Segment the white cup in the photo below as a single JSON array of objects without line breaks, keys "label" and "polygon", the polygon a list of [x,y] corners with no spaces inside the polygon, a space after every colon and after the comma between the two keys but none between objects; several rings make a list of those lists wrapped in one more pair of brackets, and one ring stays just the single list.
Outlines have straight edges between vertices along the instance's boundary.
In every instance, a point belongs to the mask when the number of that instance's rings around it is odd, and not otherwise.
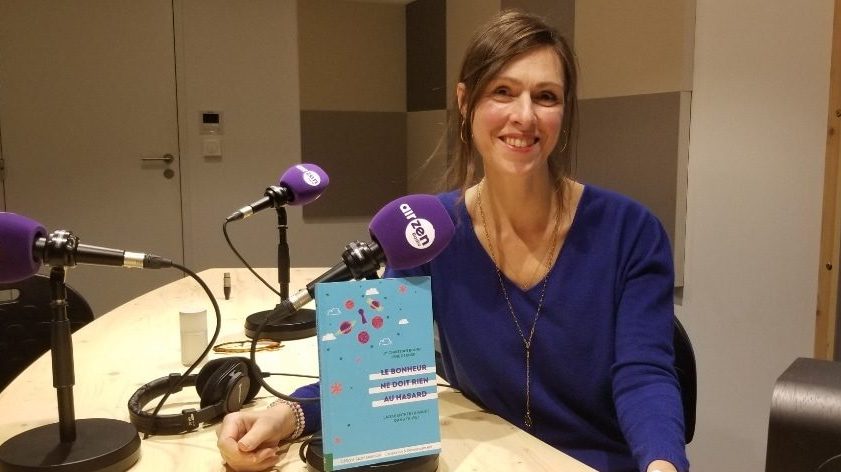
[{"label": "white cup", "polygon": [[207,311],[203,308],[197,308],[193,309],[184,309],[179,312],[180,326],[181,354],[181,361],[184,366],[192,365],[196,361],[207,346]]}]

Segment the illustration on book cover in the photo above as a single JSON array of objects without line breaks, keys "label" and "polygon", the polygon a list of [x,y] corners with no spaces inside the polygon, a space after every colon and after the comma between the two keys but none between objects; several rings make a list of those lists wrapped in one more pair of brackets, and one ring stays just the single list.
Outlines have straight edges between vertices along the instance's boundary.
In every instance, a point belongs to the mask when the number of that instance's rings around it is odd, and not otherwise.
[{"label": "illustration on book cover", "polygon": [[431,302],[431,286],[429,277],[396,278],[319,284],[316,290],[317,321],[321,390],[322,430],[325,458],[325,470],[335,470],[410,457],[439,453],[440,441]]}]

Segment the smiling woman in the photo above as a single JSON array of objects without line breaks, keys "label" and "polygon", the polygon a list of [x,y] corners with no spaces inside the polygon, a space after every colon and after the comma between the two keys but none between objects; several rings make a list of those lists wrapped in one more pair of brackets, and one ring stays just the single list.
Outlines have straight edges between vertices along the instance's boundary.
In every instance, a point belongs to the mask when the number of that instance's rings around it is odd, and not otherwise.
[{"label": "smiling woman", "polygon": [[[303,161],[318,162],[331,172],[347,176],[330,188],[330,198],[304,209],[305,217],[340,221],[373,213],[386,202],[403,193],[433,193],[449,186],[441,183],[450,149],[460,146],[459,130],[447,129],[447,123],[458,116],[455,101],[455,84],[462,55],[473,30],[499,9],[526,4],[516,0],[467,0],[456,2],[421,0],[406,2],[308,0],[299,4],[302,142]],[[564,125],[575,125],[581,132],[560,134],[559,142],[577,155],[570,170],[581,180],[626,194],[646,205],[662,221],[671,242],[676,266],[676,286],[682,286],[686,174],[694,19],[694,0],[661,0],[626,5],[614,0],[529,0],[527,9],[543,16],[575,45],[585,81],[570,87],[581,95],[579,118],[566,109]],[[360,193],[355,182],[376,182]]]},{"label": "smiling woman", "polygon": [[[455,93],[457,119],[451,121],[451,135],[461,139],[449,170],[453,190],[438,196],[456,224],[456,236],[437,258],[417,268],[405,270],[387,268],[385,276],[431,275],[434,316],[439,328],[443,370],[447,379],[468,396],[507,421],[598,470],[612,472],[689,470],[685,452],[682,406],[673,361],[672,261],[667,235],[653,213],[631,199],[572,179],[569,172],[572,149],[566,143],[575,123],[577,74],[571,49],[557,31],[537,16],[508,10],[494,16],[477,31],[468,45]],[[220,447],[227,462],[239,470],[252,470],[253,458],[262,458],[263,450],[236,446],[238,442],[275,444],[292,430],[292,410],[285,408],[256,415],[229,414],[220,432]],[[317,406],[304,404],[307,429],[316,428],[321,420]],[[310,397],[319,394],[318,384],[296,390],[295,396]],[[488,340],[493,340],[494,352],[488,356]]]},{"label": "smiling woman", "polygon": [[[536,150],[548,163],[553,180],[557,186],[570,172],[570,150],[566,145],[556,148],[559,132],[570,138],[577,115],[577,76],[572,52],[565,42],[553,41],[551,37],[537,38],[525,36],[522,25],[504,16],[496,33],[474,37],[474,42],[468,47],[474,54],[465,56],[457,85],[455,109],[459,110],[461,121],[452,125],[451,135],[459,135],[458,153],[449,170],[449,185],[464,189],[477,181],[477,161],[473,154],[476,150],[483,156],[490,156],[497,141],[509,139],[509,146],[520,140],[533,140],[525,150]],[[523,35],[520,40],[503,50],[499,43],[501,37],[517,37]],[[475,121],[478,112],[487,118],[479,122]],[[512,123],[505,125],[511,113],[515,115]],[[558,155],[557,159],[547,159],[552,151]]]},{"label": "smiling woman", "polygon": [[[462,125],[460,130],[468,129],[465,139],[472,141],[479,153],[486,158],[484,170],[486,176],[499,172],[527,173],[535,164],[542,165],[548,162],[549,155],[557,143],[564,115],[564,89],[562,67],[557,54],[548,46],[523,54],[510,62],[483,90],[473,113],[467,113],[464,82],[459,84],[457,93],[461,114],[473,117],[469,127]],[[494,170],[500,165],[506,170]]]},{"label": "smiling woman", "polygon": [[[417,270],[387,272],[389,276],[432,275],[435,317],[439,327],[443,365],[448,379],[491,411],[600,471],[664,471],[687,470],[682,409],[673,363],[672,332],[672,262],[668,240],[660,223],[646,208],[627,198],[572,179],[570,172],[571,149],[559,140],[573,138],[577,103],[577,73],[573,55],[565,40],[538,16],[508,10],[493,17],[475,33],[468,45],[455,93],[459,118],[451,123],[451,135],[458,135],[461,141],[448,169],[452,191],[439,196],[457,223],[457,237],[439,257]],[[492,360],[483,354],[483,346],[491,337],[498,345]]]}]

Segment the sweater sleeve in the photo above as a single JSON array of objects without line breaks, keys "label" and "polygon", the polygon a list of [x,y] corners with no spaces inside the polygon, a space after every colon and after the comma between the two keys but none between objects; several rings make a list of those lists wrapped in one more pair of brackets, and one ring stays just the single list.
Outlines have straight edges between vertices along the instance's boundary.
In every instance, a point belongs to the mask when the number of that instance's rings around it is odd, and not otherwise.
[{"label": "sweater sleeve", "polygon": [[680,471],[687,472],[689,467],[685,452],[683,414],[679,386],[674,368],[673,329],[673,269],[669,241],[660,223],[651,214],[645,214],[635,234],[625,234],[630,238],[629,254],[622,267],[617,289],[619,303],[616,318],[616,361],[612,368],[614,399],[620,426],[641,471],[645,471],[649,463],[658,459],[669,461]]},{"label": "sweater sleeve", "polygon": [[[304,414],[305,424],[303,435],[309,435],[321,429],[321,420],[320,401],[315,401],[311,402],[303,402],[299,403]],[[300,387],[291,394],[292,397],[301,398],[314,398],[320,396],[320,386],[318,382]]]}]

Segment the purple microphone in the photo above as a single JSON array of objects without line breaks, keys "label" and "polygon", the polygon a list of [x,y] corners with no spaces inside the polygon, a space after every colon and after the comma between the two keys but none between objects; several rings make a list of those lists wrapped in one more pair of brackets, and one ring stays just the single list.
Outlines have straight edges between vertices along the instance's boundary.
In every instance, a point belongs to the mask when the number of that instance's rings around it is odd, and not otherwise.
[{"label": "purple microphone", "polygon": [[292,166],[284,172],[280,178],[278,186],[271,186],[266,189],[264,197],[236,211],[226,218],[227,222],[246,218],[264,209],[271,208],[276,208],[287,205],[305,205],[317,199],[323,192],[329,184],[329,177],[317,164],[303,163]]},{"label": "purple microphone", "polygon": [[89,245],[79,243],[78,238],[69,231],[57,230],[49,235],[42,225],[28,218],[14,213],[0,212],[0,283],[9,283],[23,280],[35,274],[43,263],[55,266],[72,267],[78,263],[136,268],[163,268],[172,266],[172,261],[154,255]]},{"label": "purple microphone", "polygon": [[342,255],[342,261],[308,284],[306,288],[290,296],[287,302],[287,311],[294,312],[312,300],[316,284],[324,282],[335,282],[363,278],[373,273],[386,263],[394,269],[406,269],[418,266],[430,261],[443,251],[453,237],[454,225],[446,209],[435,196],[419,194],[401,197],[385,205],[374,217],[369,226],[369,232],[374,241],[369,243],[355,241],[347,245]]},{"label": "purple microphone", "polygon": [[369,233],[382,250],[389,267],[399,270],[413,268],[428,262],[439,254],[449,243],[454,233],[454,225],[447,212],[436,196],[419,194],[402,197],[390,202],[377,212],[369,225]]},{"label": "purple microphone", "polygon": [[36,258],[34,252],[34,242],[38,239],[44,237],[47,233],[44,227],[38,223],[25,217],[12,213],[0,213],[0,253],[0,282],[7,283],[23,280],[37,273],[41,264]]}]

